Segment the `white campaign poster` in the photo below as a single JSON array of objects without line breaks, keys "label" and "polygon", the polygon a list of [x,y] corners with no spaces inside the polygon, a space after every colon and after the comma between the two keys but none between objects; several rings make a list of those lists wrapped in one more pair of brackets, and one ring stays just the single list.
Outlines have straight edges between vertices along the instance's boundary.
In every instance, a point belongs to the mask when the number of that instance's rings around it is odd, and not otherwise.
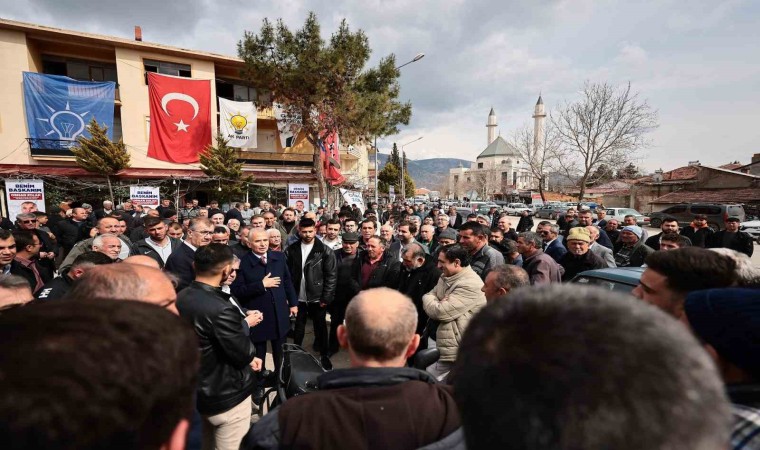
[{"label": "white campaign poster", "polygon": [[146,186],[130,186],[130,200],[136,205],[147,206],[151,208],[157,208],[160,203],[160,195],[158,187]]},{"label": "white campaign poster", "polygon": [[6,180],[5,184],[6,188],[6,197],[10,220],[15,222],[17,214],[24,212],[30,212],[29,208],[25,207],[24,203],[34,203],[39,211],[45,211],[44,184],[42,180],[30,179],[25,180]]},{"label": "white campaign poster", "polygon": [[219,98],[220,120],[220,127],[222,135],[227,139],[227,145],[236,148],[257,148],[257,111],[254,102],[240,102]]},{"label": "white campaign poster", "polygon": [[363,212],[365,209],[364,202],[362,194],[358,191],[351,191],[344,189],[340,189],[341,194],[346,202],[350,205],[356,204],[359,209]]},{"label": "white campaign poster", "polygon": [[281,145],[283,148],[292,147],[294,144],[301,127],[301,117],[289,114],[286,108],[282,104],[274,103],[273,106]]},{"label": "white campaign poster", "polygon": [[308,211],[310,203],[309,200],[309,184],[288,184],[288,207],[295,207],[297,202],[302,202],[304,206],[303,210]]}]

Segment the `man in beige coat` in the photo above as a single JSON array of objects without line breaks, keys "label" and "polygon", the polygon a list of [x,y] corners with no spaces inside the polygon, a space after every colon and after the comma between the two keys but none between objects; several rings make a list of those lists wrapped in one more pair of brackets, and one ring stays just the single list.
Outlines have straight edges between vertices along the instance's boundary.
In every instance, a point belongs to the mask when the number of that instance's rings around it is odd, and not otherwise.
[{"label": "man in beige coat", "polygon": [[454,244],[442,248],[437,255],[438,268],[442,271],[442,275],[434,289],[422,297],[424,310],[432,320],[439,322],[436,334],[436,344],[440,351],[441,355],[438,362],[428,367],[427,371],[434,375],[439,381],[444,379],[448,374],[455,361],[459,345],[468,323],[474,314],[487,303],[482,289],[484,283],[470,266],[470,256],[468,251],[459,245]]}]

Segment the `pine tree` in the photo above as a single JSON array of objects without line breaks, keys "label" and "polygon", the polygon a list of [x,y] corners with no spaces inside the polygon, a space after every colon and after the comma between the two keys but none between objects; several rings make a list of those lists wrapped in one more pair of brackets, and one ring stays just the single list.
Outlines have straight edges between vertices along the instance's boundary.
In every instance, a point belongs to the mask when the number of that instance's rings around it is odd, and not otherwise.
[{"label": "pine tree", "polygon": [[130,167],[130,156],[122,140],[115,142],[108,138],[106,126],[100,127],[93,117],[88,126],[88,130],[91,136],[90,138],[79,136],[76,145],[72,147],[71,151],[76,158],[76,163],[85,170],[105,176],[109,190],[110,200],[114,203],[114,198],[111,177],[116,175],[120,171]]},{"label": "pine tree", "polygon": [[394,143],[392,149],[388,162],[392,164],[399,169],[400,165],[400,156],[398,148],[396,143]]},{"label": "pine tree", "polygon": [[199,155],[202,170],[208,177],[218,179],[220,191],[219,198],[223,201],[229,201],[236,197],[244,195],[247,189],[247,184],[253,181],[252,176],[243,176],[243,163],[238,162],[237,150],[227,145],[227,142],[221,134],[217,134],[215,147],[210,145]]}]

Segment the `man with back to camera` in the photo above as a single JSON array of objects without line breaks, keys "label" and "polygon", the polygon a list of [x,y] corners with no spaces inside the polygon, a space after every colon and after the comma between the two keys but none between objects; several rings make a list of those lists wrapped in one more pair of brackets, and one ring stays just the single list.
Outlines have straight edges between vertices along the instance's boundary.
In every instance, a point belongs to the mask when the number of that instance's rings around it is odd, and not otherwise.
[{"label": "man with back to camera", "polygon": [[487,273],[482,290],[486,298],[486,302],[491,302],[507,296],[511,290],[530,285],[530,280],[526,271],[520,267],[509,264],[504,264],[493,268]]},{"label": "man with back to camera", "polygon": [[197,392],[196,406],[203,419],[203,432],[204,448],[237,449],[250,426],[251,406],[251,397],[256,381],[254,372],[262,369],[262,359],[257,356],[248,334],[248,327],[244,326],[245,313],[230,301],[230,296],[220,289],[223,283],[231,274],[234,254],[227,245],[212,243],[197,250],[194,255],[195,280],[178,294],[177,307],[181,316],[190,322],[198,335],[201,355],[201,377]]},{"label": "man with back to camera", "polygon": [[[590,287],[559,285],[537,289],[524,289],[514,292],[506,300],[489,303],[471,322],[462,342],[458,361],[452,373],[455,395],[460,409],[467,449],[518,449],[541,450],[601,449],[631,450],[652,449],[687,450],[721,450],[727,448],[730,411],[721,381],[710,357],[684,327],[653,308],[631,301],[623,294]],[[647,370],[642,370],[642,361],[646,361]]]},{"label": "man with back to camera", "polygon": [[312,318],[315,339],[315,346],[321,351],[321,365],[328,370],[333,368],[329,358],[328,335],[326,320],[327,306],[334,300],[337,278],[336,258],[333,251],[316,238],[315,221],[309,218],[302,218],[299,224],[300,245],[290,245],[285,251],[286,261],[294,288],[298,294],[299,307],[294,330],[294,344],[301,346],[304,338],[307,319]]},{"label": "man with back to camera", "polygon": [[436,444],[444,448],[460,448],[459,418],[450,387],[439,384],[427,373],[405,366],[407,358],[414,354],[419,344],[419,335],[415,334],[417,313],[410,299],[387,287],[360,292],[348,305],[344,324],[338,327],[338,340],[349,353],[351,368],[333,370],[317,378],[318,391],[292,398],[262,418],[255,426],[241,448],[250,449],[300,448],[305,449],[416,449]]},{"label": "man with back to camera", "polygon": [[[134,450],[155,449],[180,450],[185,448],[198,375],[197,339],[192,330],[182,319],[154,305],[130,301],[95,301],[91,299],[79,299],[69,302],[56,302],[14,309],[12,313],[0,315],[0,335],[4,342],[19,341],[4,350],[0,363],[0,439],[0,447],[9,450],[32,448],[59,449],[113,449]],[[41,413],[39,408],[32,407],[47,402],[54,405]],[[56,382],[29,382],[43,377]],[[40,367],[46,367],[42,376]]]},{"label": "man with back to camera", "polygon": [[36,298],[43,301],[56,300],[65,297],[68,292],[71,288],[73,282],[82,276],[93,267],[99,265],[110,264],[114,261],[110,257],[98,252],[88,252],[79,255],[73,262],[68,270],[60,274],[55,278],[44,285],[42,289],[37,293]]}]

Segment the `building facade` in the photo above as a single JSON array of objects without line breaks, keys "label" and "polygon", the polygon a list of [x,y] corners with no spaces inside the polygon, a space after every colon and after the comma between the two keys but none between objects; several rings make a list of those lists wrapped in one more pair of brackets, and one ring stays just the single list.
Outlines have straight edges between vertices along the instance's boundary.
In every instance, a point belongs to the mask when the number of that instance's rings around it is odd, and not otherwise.
[{"label": "building facade", "polygon": [[[0,68],[0,95],[4,101],[0,103],[0,177],[34,177],[43,179],[47,176],[98,177],[76,166],[72,153],[43,140],[29,138],[25,117],[22,80],[23,72],[63,75],[79,80],[94,81],[114,81],[116,85],[113,132],[114,140],[122,139],[131,155],[131,167],[117,174],[120,180],[188,180],[205,178],[198,164],[176,164],[147,157],[150,121],[147,73],[151,72],[211,81],[212,136],[216,135],[218,124],[218,98],[267,104],[271,101],[270,92],[250,85],[241,79],[242,60],[235,57],[144,42],[137,26],[134,40],[67,30],[7,20],[0,20],[0,56],[4,64]],[[310,183],[314,189],[316,180],[312,170],[314,149],[302,135],[293,146],[285,148],[281,146],[273,109],[259,107],[257,121],[257,148],[239,150],[239,158],[244,164],[244,172],[253,176],[254,183],[273,189],[281,189],[289,183]],[[343,176],[367,184],[367,147],[361,144],[352,146],[341,145]],[[312,189],[312,203],[316,200],[319,191]]]}]

